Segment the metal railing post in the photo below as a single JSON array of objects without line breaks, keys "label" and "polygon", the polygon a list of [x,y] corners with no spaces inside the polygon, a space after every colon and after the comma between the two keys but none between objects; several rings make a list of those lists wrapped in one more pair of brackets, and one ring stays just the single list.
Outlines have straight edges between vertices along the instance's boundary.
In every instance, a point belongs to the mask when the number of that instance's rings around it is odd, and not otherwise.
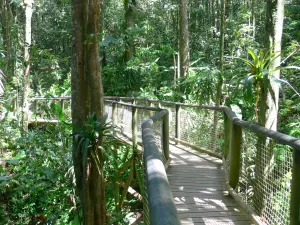
[{"label": "metal railing post", "polygon": [[113,134],[115,137],[116,133],[117,119],[117,104],[113,102],[112,105],[112,116],[113,130]]},{"label": "metal railing post", "polygon": [[236,188],[239,182],[240,166],[240,161],[242,142],[242,128],[232,122],[231,133],[230,151],[231,151],[230,167],[229,178],[229,185],[234,189]]},{"label": "metal railing post", "polygon": [[230,142],[231,126],[231,122],[229,118],[225,112],[223,113],[224,117],[224,158],[227,159],[230,148]]},{"label": "metal railing post", "polygon": [[167,113],[166,114],[163,118],[163,133],[162,137],[163,141],[163,149],[164,155],[166,160],[169,160],[169,111],[166,110]]},{"label": "metal railing post", "polygon": [[292,176],[291,188],[290,205],[290,225],[299,225],[300,223],[300,176],[300,151],[298,151],[294,149],[293,151],[293,155],[294,161],[293,159]]},{"label": "metal railing post", "polygon": [[[181,114],[180,116],[181,112],[181,106],[176,104],[176,114],[175,129],[175,138],[179,140],[180,140],[180,120]],[[174,142],[177,144],[178,144],[178,142]]]},{"label": "metal railing post", "polygon": [[137,148],[137,108],[133,106],[132,109],[132,141],[133,149],[136,150]]}]

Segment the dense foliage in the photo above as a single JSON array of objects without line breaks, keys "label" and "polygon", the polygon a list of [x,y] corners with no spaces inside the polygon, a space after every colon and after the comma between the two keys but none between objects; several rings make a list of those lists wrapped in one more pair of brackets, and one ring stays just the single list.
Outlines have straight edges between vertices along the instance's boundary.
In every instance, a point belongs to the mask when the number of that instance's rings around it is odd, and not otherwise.
[{"label": "dense foliage", "polygon": [[[226,4],[226,21],[224,55],[224,71],[219,71],[221,0],[205,1],[189,0],[189,10],[190,67],[187,77],[180,77],[178,67],[180,30],[178,26],[179,16],[179,8],[178,1],[170,0],[151,1],[147,0],[133,1],[125,1],[103,0],[103,5],[100,26],[100,46],[101,68],[105,96],[133,96],[201,104],[215,104],[220,74],[223,82],[221,89],[221,103],[242,113],[242,118],[257,123],[257,104],[259,81],[263,81],[266,67],[261,67],[259,73],[253,73],[253,65],[247,63],[264,52],[266,2],[250,0],[245,1],[233,0]],[[67,115],[62,115],[59,107],[49,104],[45,106],[43,112],[36,112],[46,118],[58,112],[60,120],[59,124],[43,127],[37,126],[26,132],[22,130],[20,122],[22,115],[20,108],[23,90],[24,58],[24,2],[20,0],[4,1],[1,5],[0,48],[0,224],[34,224],[43,223],[45,219],[50,224],[78,224],[81,213],[75,191],[74,175],[72,171],[71,130]],[[30,97],[39,96],[70,96],[70,88],[72,44],[72,31],[71,0],[35,0],[33,7],[32,30],[32,44],[30,48]],[[299,72],[300,58],[300,5],[299,1],[286,0],[282,49],[281,79],[275,81],[281,86],[278,131],[300,138],[300,94]],[[107,180],[112,180],[111,184],[121,180],[125,182],[125,187],[107,185],[107,206],[111,224],[128,222],[127,214],[141,210],[140,202],[126,194],[126,181],[132,179],[131,185],[138,191],[141,187],[137,175],[141,165],[135,167],[135,157],[130,147],[108,137],[103,147],[106,152],[105,176]],[[129,44],[134,46],[132,58],[125,57]],[[129,12],[124,12],[126,7],[131,11],[132,18],[128,18]],[[132,19],[133,26],[128,25],[128,19]]]}]

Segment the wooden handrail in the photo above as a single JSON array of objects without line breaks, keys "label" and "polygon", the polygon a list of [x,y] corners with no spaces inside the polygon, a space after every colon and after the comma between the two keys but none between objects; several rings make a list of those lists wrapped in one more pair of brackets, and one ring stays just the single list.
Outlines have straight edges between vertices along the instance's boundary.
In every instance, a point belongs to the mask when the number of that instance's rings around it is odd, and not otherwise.
[{"label": "wooden handrail", "polygon": [[[300,139],[275,131],[263,127],[243,120],[237,117],[237,116],[232,110],[227,107],[221,106],[218,107],[212,106],[199,105],[157,100],[143,98],[107,96],[104,101],[113,105],[113,121],[117,120],[114,108],[117,103],[124,106],[133,107],[133,112],[138,109],[149,110],[157,112],[152,119],[160,118],[164,114],[163,125],[163,133],[164,139],[163,148],[167,150],[164,153],[167,160],[169,156],[168,145],[169,138],[167,138],[169,119],[165,114],[166,114],[165,110],[161,109],[161,105],[170,106],[174,107],[176,112],[175,119],[175,142],[182,143],[184,142],[180,138],[180,112],[181,108],[186,107],[223,112],[224,120],[224,157],[226,160],[230,151],[231,156],[230,163],[230,168],[229,184],[234,189],[238,183],[240,166],[242,139],[242,133],[243,129],[247,130],[259,136],[263,136],[274,140],[281,144],[290,146],[293,152],[292,178],[290,204],[290,221],[291,225],[300,224],[300,143]],[[42,100],[61,100],[62,105],[64,100],[72,99],[69,96],[63,97],[46,98],[38,97],[32,98],[33,101]],[[150,106],[141,106],[131,104],[138,101],[147,101]],[[133,134],[136,133],[135,130],[136,123],[133,122]],[[150,107],[154,103],[159,104],[159,107]],[[146,127],[151,125],[147,119]],[[136,137],[132,137],[135,144],[135,141]],[[125,103],[126,101],[131,103]]]},{"label": "wooden handrail", "polygon": [[159,225],[159,224],[170,225],[180,225],[180,221],[177,212],[174,202],[172,193],[170,190],[170,188],[164,165],[161,158],[153,133],[152,129],[152,125],[156,120],[164,119],[163,132],[163,146],[164,154],[167,160],[169,157],[169,142],[168,135],[169,137],[168,126],[168,110],[162,110],[151,117],[145,121],[142,125],[142,134],[144,149],[144,163],[146,171],[146,178],[148,194],[148,203],[150,218],[150,224]]}]

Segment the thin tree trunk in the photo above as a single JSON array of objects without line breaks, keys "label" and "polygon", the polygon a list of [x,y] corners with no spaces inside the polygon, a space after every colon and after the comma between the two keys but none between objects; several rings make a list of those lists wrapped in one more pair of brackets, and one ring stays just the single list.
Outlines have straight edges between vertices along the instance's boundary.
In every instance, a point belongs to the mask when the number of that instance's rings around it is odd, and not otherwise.
[{"label": "thin tree trunk", "polygon": [[3,0],[0,4],[0,18],[2,29],[3,42],[3,46],[5,51],[5,58],[6,64],[4,69],[4,73],[7,79],[13,77],[14,71],[14,61],[12,55],[13,51],[12,50],[12,34],[13,16],[10,4],[11,3],[7,0]]},{"label": "thin tree trunk", "polygon": [[134,26],[135,24],[135,13],[136,1],[134,0],[124,0],[125,21],[125,31],[126,35],[125,46],[125,62],[129,61],[133,56],[135,52],[134,37],[131,30]]},{"label": "thin tree trunk", "polygon": [[24,0],[25,12],[25,28],[24,59],[25,67],[24,71],[23,84],[23,92],[22,107],[23,111],[22,122],[23,129],[26,130],[28,129],[28,124],[29,102],[30,82],[30,57],[31,37],[32,35],[31,30],[32,32],[31,27],[33,0]]},{"label": "thin tree trunk", "polygon": [[220,7],[219,0],[216,0],[216,13],[217,11],[216,20],[216,26],[215,24],[216,28],[216,32],[218,33],[220,29],[219,19],[220,17]]},{"label": "thin tree trunk", "polygon": [[256,4],[255,0],[251,0],[251,18],[252,22],[253,36],[253,40],[255,40],[255,32],[256,26],[255,28],[256,24],[255,9],[255,2]]},{"label": "thin tree trunk", "polygon": [[189,34],[188,15],[188,0],[180,0],[179,11],[179,25],[180,29],[179,42],[179,46],[180,66],[180,77],[184,77],[187,76],[190,61],[189,44]]},{"label": "thin tree trunk", "polygon": [[[215,105],[218,106],[221,104],[222,92],[223,81],[224,63],[224,50],[225,30],[225,22],[226,16],[225,18],[226,12],[225,13],[226,7],[226,0],[222,0],[221,5],[221,14],[220,37],[219,41],[220,40],[219,65],[219,69],[220,71],[218,75],[217,90],[217,92],[215,98]],[[216,111],[214,111],[214,115],[213,134],[211,144],[211,148],[214,152],[216,149],[216,141],[218,133],[218,121],[219,113]]]}]

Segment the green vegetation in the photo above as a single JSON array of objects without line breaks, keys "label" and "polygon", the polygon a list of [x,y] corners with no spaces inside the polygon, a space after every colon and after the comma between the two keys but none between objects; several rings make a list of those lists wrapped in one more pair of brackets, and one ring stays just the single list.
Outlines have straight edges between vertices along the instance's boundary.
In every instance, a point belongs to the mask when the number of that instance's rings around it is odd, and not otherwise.
[{"label": "green vegetation", "polygon": [[[130,96],[197,104],[228,106],[245,120],[300,138],[300,84],[299,79],[300,51],[300,0],[286,0],[284,5],[278,5],[280,1],[226,0],[199,1],[195,0],[139,0],[91,0],[83,17],[75,11],[85,7],[76,7],[78,2],[85,5],[85,1],[71,0],[1,0],[0,7],[0,224],[44,224],[46,219],[48,224],[82,224],[86,216],[84,190],[81,186],[79,177],[87,178],[86,169],[96,168],[98,173],[93,178],[101,185],[105,184],[102,202],[107,210],[104,214],[107,224],[127,224],[131,215],[142,211],[142,202],[128,193],[129,186],[141,194],[143,186],[141,156],[130,146],[112,137],[112,124],[106,124],[103,106],[103,96]],[[60,104],[47,101],[39,104],[36,113],[29,99],[37,97],[72,96],[72,106],[64,105],[69,111],[63,111]],[[287,159],[284,147],[277,144],[273,151],[277,170],[283,170],[281,166]],[[249,179],[255,179],[255,142],[253,146],[245,156],[249,162]],[[54,116],[59,119],[58,123],[47,125],[38,124],[27,126],[28,119],[38,117],[50,120]],[[281,202],[289,193],[276,192],[276,208],[285,207]],[[282,18],[284,26],[277,28],[284,33],[272,33],[273,25]],[[211,129],[204,124],[190,131],[192,137],[197,135],[199,131]],[[276,181],[286,186],[291,174],[286,173]],[[282,9],[285,14],[272,15],[273,7]],[[198,115],[195,109],[187,122],[193,122]],[[218,145],[223,146],[223,140],[215,130]],[[212,125],[218,115],[210,115],[209,119]],[[269,127],[269,118],[277,121]]]}]

